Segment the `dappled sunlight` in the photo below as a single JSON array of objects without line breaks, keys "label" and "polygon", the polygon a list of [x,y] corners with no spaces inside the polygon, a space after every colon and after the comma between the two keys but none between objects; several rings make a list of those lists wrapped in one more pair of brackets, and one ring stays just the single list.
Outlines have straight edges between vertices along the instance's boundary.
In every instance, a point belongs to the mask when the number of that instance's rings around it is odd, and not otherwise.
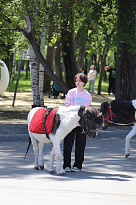
[{"label": "dappled sunlight", "polygon": [[[0,178],[4,179],[9,178],[29,178],[30,176],[38,179],[43,178],[62,181],[78,180],[87,179],[105,180],[126,181],[130,181],[131,179],[136,177],[136,140],[133,140],[132,149],[132,155],[127,160],[124,156],[124,137],[106,138],[102,138],[98,137],[94,139],[88,138],[87,137],[87,141],[85,155],[85,160],[83,164],[83,170],[77,174],[71,172],[67,173],[65,177],[59,176],[55,174],[49,174],[47,171],[47,167],[49,158],[49,154],[52,148],[52,144],[45,144],[44,149],[44,158],[45,170],[33,170],[34,164],[34,153],[31,145],[26,158],[24,161],[24,157],[28,143],[29,142],[14,142],[0,143],[0,169],[1,171]],[[74,161],[74,150],[73,148],[72,159],[72,165]],[[63,154],[63,141],[61,144],[61,150]],[[56,161],[55,166],[56,168]]]},{"label": "dappled sunlight", "polygon": [[[31,92],[26,92],[22,93],[18,92],[17,91],[15,100],[14,104],[14,108],[12,105],[13,104],[14,92],[4,92],[0,97],[0,111],[1,113],[0,117],[0,121],[10,121],[10,119],[14,120],[16,122],[26,122],[28,112],[29,112],[32,107],[33,103],[32,94]],[[110,101],[114,100],[115,96],[113,95],[108,96],[110,95],[103,93],[105,94],[100,95],[94,94],[96,95],[92,95],[92,106],[97,107],[95,108],[100,108],[101,103],[105,101],[111,102]],[[45,106],[55,108],[55,107],[64,106],[64,103],[65,99],[60,99],[60,96],[57,97],[57,99],[52,98],[54,97],[49,98],[48,95],[48,93],[44,94],[44,104]],[[11,111],[11,115],[10,113]]]},{"label": "dappled sunlight", "polygon": [[121,172],[122,174],[126,172],[128,172],[136,177],[136,140],[133,140],[133,142],[131,142],[131,147],[133,148],[130,156],[127,160],[125,157],[124,150],[124,139],[126,138],[117,136],[113,138],[107,138],[109,137],[103,138],[101,138],[99,137],[95,139],[91,140],[87,140],[86,153],[85,160],[87,164],[87,165],[92,172],[101,172],[110,173],[114,171],[114,173],[118,173]]}]

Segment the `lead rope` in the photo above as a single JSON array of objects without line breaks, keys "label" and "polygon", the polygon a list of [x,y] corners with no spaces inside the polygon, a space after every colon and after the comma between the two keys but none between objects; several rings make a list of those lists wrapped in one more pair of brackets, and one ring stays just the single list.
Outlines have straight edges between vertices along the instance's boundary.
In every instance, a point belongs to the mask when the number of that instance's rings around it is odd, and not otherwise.
[{"label": "lead rope", "polygon": [[124,124],[120,123],[116,123],[106,120],[108,122],[112,124],[124,126],[122,125],[126,126],[124,125],[130,125],[136,123],[136,121],[129,123]]}]

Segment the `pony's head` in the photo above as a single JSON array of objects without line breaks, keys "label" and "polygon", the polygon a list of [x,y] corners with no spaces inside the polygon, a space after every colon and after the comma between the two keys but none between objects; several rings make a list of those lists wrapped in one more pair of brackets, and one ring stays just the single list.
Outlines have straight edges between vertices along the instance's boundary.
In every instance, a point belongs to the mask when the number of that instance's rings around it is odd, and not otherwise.
[{"label": "pony's head", "polygon": [[107,129],[109,125],[109,122],[108,122],[110,115],[110,106],[108,102],[103,102],[101,105],[100,112],[102,112],[102,121],[101,125],[103,130]]},{"label": "pony's head", "polygon": [[[90,137],[94,137],[92,138],[96,137],[97,133],[96,127],[95,120],[96,117],[100,117],[102,114],[103,113],[99,113],[101,112],[95,108],[91,106],[88,107],[90,108],[86,108],[82,106],[81,106],[79,111],[80,113],[80,120],[79,122],[82,127],[84,132]],[[82,112],[82,116],[81,114]]]}]

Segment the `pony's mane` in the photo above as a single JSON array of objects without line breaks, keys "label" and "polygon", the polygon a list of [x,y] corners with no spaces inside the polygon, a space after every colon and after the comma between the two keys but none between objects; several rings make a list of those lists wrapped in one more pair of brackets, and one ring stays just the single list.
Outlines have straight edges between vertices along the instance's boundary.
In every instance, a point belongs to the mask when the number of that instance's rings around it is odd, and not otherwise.
[{"label": "pony's mane", "polygon": [[87,111],[88,109],[90,113],[95,115],[95,117],[98,113],[98,111],[95,107],[89,106],[90,107],[86,108]]}]

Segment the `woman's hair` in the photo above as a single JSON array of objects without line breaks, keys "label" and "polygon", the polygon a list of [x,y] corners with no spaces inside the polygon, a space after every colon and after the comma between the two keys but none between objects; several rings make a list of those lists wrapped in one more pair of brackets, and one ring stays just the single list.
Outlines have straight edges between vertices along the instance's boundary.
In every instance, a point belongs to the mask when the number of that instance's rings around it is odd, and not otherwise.
[{"label": "woman's hair", "polygon": [[74,82],[76,82],[76,79],[79,77],[82,82],[86,84],[87,82],[87,76],[83,73],[80,73],[76,74],[74,78]]},{"label": "woman's hair", "polygon": [[96,70],[96,66],[95,65],[91,65],[90,67],[92,70],[92,67],[95,71]]}]

